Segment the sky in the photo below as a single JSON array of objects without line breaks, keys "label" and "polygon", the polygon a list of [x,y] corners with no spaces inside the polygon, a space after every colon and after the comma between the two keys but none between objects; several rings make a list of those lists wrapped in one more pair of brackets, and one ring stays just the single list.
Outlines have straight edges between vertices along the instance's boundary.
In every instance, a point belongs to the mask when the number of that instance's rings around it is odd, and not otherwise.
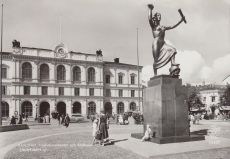
[{"label": "sky", "polygon": [[[220,85],[222,80],[230,74],[230,4],[229,0],[148,0],[35,0],[0,0],[0,4],[4,4],[3,47],[3,52],[12,52],[12,41],[15,39],[21,42],[21,46],[39,48],[52,49],[61,42],[65,44],[70,51],[95,54],[97,50],[101,49],[103,54],[104,61],[112,61],[116,58],[120,58],[120,63],[137,64],[137,49],[139,54],[139,64],[143,66],[142,73],[142,77],[143,81],[147,81],[153,76],[152,63],[153,65],[152,46],[153,37],[148,20],[148,9],[147,4],[152,3],[154,6],[153,13],[160,12],[162,16],[161,25],[166,26],[170,26],[176,24],[181,18],[178,9],[181,9],[186,18],[187,23],[181,23],[177,28],[166,31],[165,41],[177,49],[176,62],[180,64],[181,71],[180,76],[184,84],[189,83],[196,85],[201,84],[203,80],[207,84],[215,83]],[[171,65],[167,65],[159,70],[157,74],[169,74],[168,70]],[[60,34],[60,16],[62,22],[61,37]]]}]

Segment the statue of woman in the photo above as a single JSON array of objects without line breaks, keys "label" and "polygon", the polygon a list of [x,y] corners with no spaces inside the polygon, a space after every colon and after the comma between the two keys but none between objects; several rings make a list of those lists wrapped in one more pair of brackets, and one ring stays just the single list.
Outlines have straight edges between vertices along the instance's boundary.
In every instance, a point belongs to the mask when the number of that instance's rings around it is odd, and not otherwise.
[{"label": "statue of woman", "polygon": [[161,26],[160,24],[161,18],[161,14],[159,13],[155,13],[154,17],[152,17],[152,11],[154,7],[151,3],[147,6],[149,7],[149,12],[148,17],[150,25],[152,29],[153,36],[154,38],[152,46],[152,52],[154,59],[153,69],[154,71],[154,76],[158,75],[157,74],[157,69],[158,69],[164,66],[170,61],[171,61],[170,75],[175,74],[177,74],[178,75],[180,70],[179,65],[180,64],[175,63],[175,54],[177,53],[175,48],[165,43],[164,39],[165,35],[165,31],[168,30],[172,29],[178,26],[185,18],[184,15],[182,18],[176,25],[172,26]]}]

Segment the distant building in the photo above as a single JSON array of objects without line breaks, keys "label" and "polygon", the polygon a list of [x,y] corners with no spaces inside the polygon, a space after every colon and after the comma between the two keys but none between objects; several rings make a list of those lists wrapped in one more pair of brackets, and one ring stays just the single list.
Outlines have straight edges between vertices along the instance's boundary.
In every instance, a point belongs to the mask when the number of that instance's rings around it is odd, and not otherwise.
[{"label": "distant building", "polygon": [[197,90],[199,91],[201,98],[202,101],[205,106],[205,111],[212,113],[217,114],[221,111],[229,111],[229,109],[228,107],[226,108],[220,105],[220,99],[224,92],[226,88],[226,87],[222,85],[218,85],[210,84],[212,85],[207,85],[197,86]]},{"label": "distant building", "polygon": [[[113,62],[107,62],[103,61],[103,56],[101,51],[99,49],[95,54],[91,54],[69,51],[67,47],[63,44],[57,45],[53,50],[27,47],[21,47],[19,42],[15,40],[13,43],[13,53],[3,53],[2,78],[3,84],[2,88],[3,92],[2,113],[3,116],[10,116],[17,114],[27,113],[30,117],[43,116],[46,114],[50,115],[54,110],[62,114],[73,114],[80,113],[85,116],[90,114],[99,113],[101,108],[105,108],[105,112],[110,114],[115,113],[122,113],[130,110],[138,110],[142,111],[142,102],[138,103],[138,67],[135,65],[120,63],[118,58]],[[139,66],[140,78],[140,84],[142,80],[141,76],[142,66]],[[140,85],[140,101],[142,101],[142,86]]]}]

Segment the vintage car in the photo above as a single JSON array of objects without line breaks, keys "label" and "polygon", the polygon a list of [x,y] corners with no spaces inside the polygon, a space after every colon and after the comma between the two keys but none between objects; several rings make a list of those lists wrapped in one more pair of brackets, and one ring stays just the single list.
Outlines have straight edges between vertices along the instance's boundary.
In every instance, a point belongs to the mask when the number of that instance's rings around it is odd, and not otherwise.
[{"label": "vintage car", "polygon": [[72,114],[70,117],[70,122],[83,122],[84,121],[84,117],[80,114]]}]

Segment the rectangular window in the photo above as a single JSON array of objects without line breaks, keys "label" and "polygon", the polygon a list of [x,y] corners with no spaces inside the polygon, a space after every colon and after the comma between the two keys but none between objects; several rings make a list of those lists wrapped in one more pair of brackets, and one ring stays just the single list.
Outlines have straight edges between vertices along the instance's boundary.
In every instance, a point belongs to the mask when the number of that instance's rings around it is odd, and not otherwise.
[{"label": "rectangular window", "polygon": [[135,84],[135,76],[131,76],[131,84]]},{"label": "rectangular window", "polygon": [[75,96],[79,96],[80,94],[80,88],[74,88],[74,94]]},{"label": "rectangular window", "polygon": [[131,90],[131,97],[135,97],[135,90]]},{"label": "rectangular window", "polygon": [[110,83],[110,75],[106,75],[106,83]]},{"label": "rectangular window", "polygon": [[59,95],[64,95],[64,87],[59,87]]},{"label": "rectangular window", "polygon": [[2,95],[6,95],[6,86],[2,86]]},{"label": "rectangular window", "polygon": [[94,88],[89,88],[89,94],[90,96],[94,96]]},{"label": "rectangular window", "polygon": [[7,68],[2,68],[2,78],[7,78]]},{"label": "rectangular window", "polygon": [[42,95],[48,95],[48,87],[46,86],[42,86]]},{"label": "rectangular window", "polygon": [[110,89],[106,89],[106,96],[109,97],[111,96],[111,90]]},{"label": "rectangular window", "polygon": [[123,90],[119,90],[119,97],[123,97]]},{"label": "rectangular window", "polygon": [[215,102],[215,97],[212,97],[212,102]]},{"label": "rectangular window", "polygon": [[30,95],[30,86],[24,86],[24,95]]},{"label": "rectangular window", "polygon": [[122,84],[123,83],[122,79],[123,80],[122,76],[120,74],[119,76],[119,84]]}]

